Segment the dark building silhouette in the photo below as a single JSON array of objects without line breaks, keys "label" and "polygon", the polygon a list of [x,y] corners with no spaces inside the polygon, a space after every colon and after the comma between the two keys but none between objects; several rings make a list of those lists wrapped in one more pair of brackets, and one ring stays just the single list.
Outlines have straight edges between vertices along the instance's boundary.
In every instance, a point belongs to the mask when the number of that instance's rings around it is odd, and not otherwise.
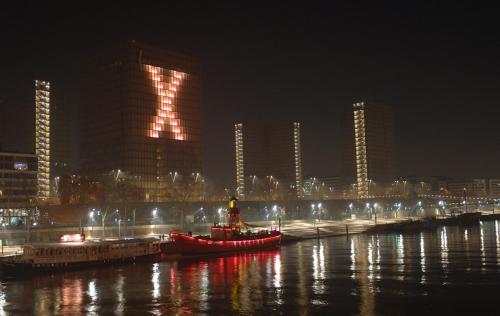
[{"label": "dark building silhouette", "polygon": [[277,187],[281,186],[282,189],[290,188],[296,196],[302,196],[302,168],[301,145],[301,132],[300,123],[295,122],[293,123],[274,123],[270,124],[260,123],[239,123],[235,125],[235,141],[236,173],[237,191],[240,197],[244,197],[250,193],[256,177],[262,181],[272,183]]},{"label": "dark building silhouette", "polygon": [[353,108],[349,118],[345,119],[344,134],[343,175],[344,181],[348,184],[355,184],[357,192],[359,196],[367,196],[377,191],[377,187],[382,188],[394,180],[396,175],[395,147],[394,142],[394,126],[392,109],[388,106],[380,103],[368,102],[353,103]]},{"label": "dark building silhouette", "polygon": [[51,113],[52,128],[51,129],[51,147],[52,177],[55,178],[74,173],[78,169],[77,162],[75,160],[76,152],[75,144],[78,145],[78,139],[76,135],[75,119],[73,114],[75,109],[70,98],[64,93],[58,93],[59,91],[57,84],[54,87],[55,92],[52,96]]},{"label": "dark building silhouette", "polygon": [[145,201],[162,201],[162,192],[170,180],[170,175],[176,172],[181,175],[189,175],[194,172],[201,172],[202,167],[200,107],[200,76],[198,60],[190,56],[139,43],[135,41],[128,41],[97,54],[84,62],[81,89],[81,156],[82,170],[89,175],[102,175],[114,170],[120,170],[134,177],[142,190]]}]

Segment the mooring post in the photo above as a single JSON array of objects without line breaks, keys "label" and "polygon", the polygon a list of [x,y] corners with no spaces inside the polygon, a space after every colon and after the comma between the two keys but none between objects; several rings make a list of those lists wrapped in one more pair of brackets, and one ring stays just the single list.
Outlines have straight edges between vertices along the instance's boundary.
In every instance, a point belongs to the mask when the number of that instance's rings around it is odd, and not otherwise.
[{"label": "mooring post", "polygon": [[320,239],[320,234],[319,227],[315,227],[317,228],[317,238]]},{"label": "mooring post", "polygon": [[349,234],[348,225],[346,224],[345,228],[346,226],[346,235],[348,238]]}]

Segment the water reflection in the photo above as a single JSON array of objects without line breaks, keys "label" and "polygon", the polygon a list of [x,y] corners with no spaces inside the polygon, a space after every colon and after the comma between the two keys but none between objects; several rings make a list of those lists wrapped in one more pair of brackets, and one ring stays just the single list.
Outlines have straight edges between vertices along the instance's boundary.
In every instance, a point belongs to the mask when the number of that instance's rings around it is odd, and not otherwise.
[{"label": "water reflection", "polygon": [[200,270],[199,274],[200,274],[199,280],[200,288],[200,294],[199,298],[200,304],[200,308],[203,310],[208,310],[209,288],[209,279],[208,264],[203,262],[200,266]]},{"label": "water reflection", "polygon": [[87,312],[88,310],[88,315],[96,315],[96,314],[98,310],[98,305],[96,304],[98,296],[98,294],[96,284],[96,280],[94,279],[90,279],[87,286],[87,296],[88,296],[90,300],[86,307]]},{"label": "water reflection", "polygon": [[500,263],[500,242],[499,225],[499,221],[495,221],[494,223],[495,229],[495,239],[496,249],[497,263]]},{"label": "water reflection", "polygon": [[[495,221],[472,227],[443,227],[432,231],[413,234],[361,235],[310,241],[284,246],[279,250],[179,261],[109,267],[39,276],[25,280],[7,281],[0,284],[0,314],[33,314],[42,315],[65,314],[157,314],[239,314],[243,315],[262,314],[357,314],[362,315],[385,314],[400,314],[398,308],[404,308],[406,314],[420,315],[430,311],[425,309],[428,301],[441,303],[433,305],[433,313],[441,305],[453,310],[473,306],[474,299],[480,297],[483,308],[480,314],[495,314],[483,309],[497,304],[495,294],[500,288],[500,222]],[[473,292],[463,289],[474,288]]]},{"label": "water reflection", "polygon": [[404,272],[405,266],[404,262],[405,258],[404,239],[403,235],[401,234],[397,237],[396,241],[397,247],[397,251],[398,279],[401,281],[405,280],[404,279]]},{"label": "water reflection", "polygon": [[284,303],[283,302],[282,296],[283,294],[282,283],[281,260],[281,256],[277,253],[276,255],[273,259],[274,274],[273,277],[273,285],[275,289],[276,295],[276,304],[280,305]]},{"label": "water reflection", "polygon": [[357,278],[356,277],[356,255],[355,240],[358,240],[355,238],[351,238],[350,241],[350,261],[351,259],[350,271],[352,272],[351,277],[353,279]]},{"label": "water reflection", "polygon": [[125,298],[124,291],[125,277],[120,273],[116,280],[114,287],[114,291],[116,295],[116,301],[115,306],[114,313],[119,315],[123,314],[125,305]]},{"label": "water reflection", "polygon": [[424,233],[421,233],[420,236],[420,260],[421,278],[420,283],[423,284],[427,283],[426,282],[426,265],[425,246],[425,242]]},{"label": "water reflection", "polygon": [[307,255],[304,255],[304,244],[300,242],[297,246],[297,266],[298,264],[297,273],[297,299],[298,309],[300,312],[300,314],[306,314],[308,310],[309,301],[308,290],[306,282],[307,275],[305,275],[305,269],[304,267],[306,263],[307,259]]},{"label": "water reflection", "polygon": [[482,271],[485,271],[486,259],[485,249],[484,242],[484,235],[483,222],[481,221],[479,222],[480,236],[480,242],[481,260],[481,267]]},{"label": "water reflection", "polygon": [[6,315],[6,308],[8,304],[6,299],[6,295],[5,290],[6,292],[6,286],[2,284],[1,286],[0,284],[0,315]]},{"label": "water reflection", "polygon": [[155,302],[160,296],[160,281],[159,283],[160,276],[159,265],[160,264],[156,263],[154,264],[153,265],[152,274],[152,278],[151,280],[153,288],[152,294],[153,302]]},{"label": "water reflection", "polygon": [[356,259],[357,264],[356,269],[358,272],[356,280],[357,279],[359,285],[360,301],[361,299],[359,310],[360,315],[371,315],[375,314],[374,309],[375,311],[374,283],[373,279],[369,276],[370,270],[370,265],[368,257],[369,255],[368,249],[372,246],[370,242],[362,242],[356,237],[357,245],[357,250],[358,248]]},{"label": "water reflection", "polygon": [[441,265],[444,275],[443,274],[444,279],[446,279],[448,274],[448,263],[449,265],[448,256],[448,240],[447,229],[446,227],[442,227],[440,233],[440,247],[441,261]]},{"label": "water reflection", "polygon": [[158,302],[158,298],[159,299],[161,295],[160,286],[160,273],[159,264],[155,262],[152,267],[151,277],[152,289],[151,293],[152,297],[152,309],[151,313],[155,315],[159,315],[161,314]]},{"label": "water reflection", "polygon": [[317,298],[311,301],[313,305],[326,305],[328,302],[324,300],[320,299],[321,295],[325,294],[327,289],[325,282],[325,245],[324,247],[325,240],[320,240],[317,244],[313,246],[312,261],[313,259],[313,271],[312,275],[313,279],[312,289]]}]

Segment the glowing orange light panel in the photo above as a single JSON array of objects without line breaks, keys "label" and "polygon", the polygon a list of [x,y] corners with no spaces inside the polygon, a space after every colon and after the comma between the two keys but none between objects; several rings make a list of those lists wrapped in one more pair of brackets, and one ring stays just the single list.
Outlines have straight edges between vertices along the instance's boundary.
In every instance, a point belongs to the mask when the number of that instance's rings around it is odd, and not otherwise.
[{"label": "glowing orange light panel", "polygon": [[183,81],[187,77],[186,73],[161,68],[156,66],[148,65],[144,65],[144,68],[153,84],[157,98],[156,116],[154,116],[146,135],[153,138],[158,138],[167,132],[167,136],[169,133],[173,139],[182,141],[187,139],[187,135],[181,122],[177,109],[177,104],[176,100]]}]

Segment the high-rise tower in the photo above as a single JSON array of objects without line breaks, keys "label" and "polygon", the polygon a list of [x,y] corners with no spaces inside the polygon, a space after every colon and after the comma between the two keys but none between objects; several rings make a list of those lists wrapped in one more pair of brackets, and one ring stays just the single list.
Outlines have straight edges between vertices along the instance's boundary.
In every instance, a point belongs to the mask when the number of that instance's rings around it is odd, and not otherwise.
[{"label": "high-rise tower", "polygon": [[396,167],[395,160],[393,116],[391,108],[383,104],[368,102],[359,102],[353,104],[352,121],[350,136],[351,140],[346,142],[347,147],[354,146],[353,150],[345,148],[347,159],[347,163],[344,164],[344,174],[353,174],[357,187],[357,192],[359,197],[366,197],[376,192],[375,187],[380,188],[394,180]]},{"label": "high-rise tower", "polygon": [[302,166],[301,143],[301,125],[297,122],[292,123],[275,123],[271,124],[253,123],[241,123],[235,124],[235,141],[236,175],[237,192],[240,197],[248,197],[252,192],[256,179],[266,182],[270,190],[276,190],[279,186],[289,192],[294,192],[295,197],[302,197]]},{"label": "high-rise tower", "polygon": [[51,144],[50,131],[51,127],[50,108],[50,83],[47,81],[35,80],[35,152],[38,162],[38,172],[37,176],[38,188],[38,197],[42,199],[49,198],[50,194],[51,158]]},{"label": "high-rise tower", "polygon": [[190,56],[135,42],[130,41],[101,53],[86,62],[82,83],[82,142],[81,149],[82,167],[87,174],[101,175],[114,170],[123,171],[137,179],[145,201],[160,201],[164,199],[163,193],[173,174],[185,176],[200,172],[202,167],[201,146],[200,79],[198,60]]}]

